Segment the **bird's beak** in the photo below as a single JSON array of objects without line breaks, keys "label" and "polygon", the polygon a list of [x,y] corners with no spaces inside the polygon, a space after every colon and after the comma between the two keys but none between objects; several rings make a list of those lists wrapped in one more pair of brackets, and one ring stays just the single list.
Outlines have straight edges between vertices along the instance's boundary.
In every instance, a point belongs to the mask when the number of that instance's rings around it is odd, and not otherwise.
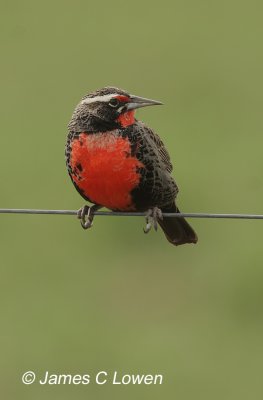
[{"label": "bird's beak", "polygon": [[143,107],[157,105],[162,105],[163,103],[161,102],[145,98],[131,95],[129,103],[126,105],[127,111],[132,110]]}]

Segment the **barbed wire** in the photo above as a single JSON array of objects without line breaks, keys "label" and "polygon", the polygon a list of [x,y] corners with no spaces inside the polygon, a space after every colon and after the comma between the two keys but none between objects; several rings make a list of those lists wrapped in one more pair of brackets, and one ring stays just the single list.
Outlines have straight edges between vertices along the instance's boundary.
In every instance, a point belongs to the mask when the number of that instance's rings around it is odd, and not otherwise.
[{"label": "barbed wire", "polygon": [[[229,219],[244,219],[263,220],[263,214],[251,214],[217,213],[168,213],[166,212],[162,215],[166,217],[189,218],[206,218]],[[0,208],[0,214],[27,214],[50,215],[77,215],[78,210],[61,210],[39,209],[20,209]],[[93,215],[104,216],[112,216],[110,217],[119,216],[129,216],[127,217],[136,216],[145,216],[147,213],[139,212],[120,212],[96,211]]]}]

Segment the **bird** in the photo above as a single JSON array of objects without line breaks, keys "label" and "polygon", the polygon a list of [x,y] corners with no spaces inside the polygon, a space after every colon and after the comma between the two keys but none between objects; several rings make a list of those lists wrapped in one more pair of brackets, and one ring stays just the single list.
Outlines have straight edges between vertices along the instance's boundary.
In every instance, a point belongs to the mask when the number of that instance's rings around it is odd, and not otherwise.
[{"label": "bird", "polygon": [[92,206],[85,204],[78,212],[78,217],[84,230],[90,228],[93,224],[94,213],[101,208],[105,207],[112,211],[137,212],[145,212],[146,226],[143,232],[148,233],[152,227],[156,230],[159,224],[169,242],[176,246],[188,243],[196,243],[198,239],[194,230],[183,217],[168,217],[162,213],[180,213],[175,201],[178,193],[178,187],[171,174],[173,169],[170,156],[161,138],[148,126],[135,118],[135,111],[140,108],[148,106],[161,105],[161,102],[133,95],[124,90],[114,87],[108,86],[85,95],[77,105],[69,122],[65,153],[68,173],[76,189],[85,200],[93,204]]}]

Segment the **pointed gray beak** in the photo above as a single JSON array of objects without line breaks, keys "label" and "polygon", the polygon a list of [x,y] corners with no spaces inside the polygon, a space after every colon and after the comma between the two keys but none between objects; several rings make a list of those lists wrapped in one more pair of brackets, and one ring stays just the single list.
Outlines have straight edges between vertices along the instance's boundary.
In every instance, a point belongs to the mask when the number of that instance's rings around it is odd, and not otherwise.
[{"label": "pointed gray beak", "polygon": [[157,105],[162,105],[163,103],[161,102],[145,98],[131,95],[130,98],[131,99],[129,103],[126,105],[127,111],[132,110],[143,107]]}]

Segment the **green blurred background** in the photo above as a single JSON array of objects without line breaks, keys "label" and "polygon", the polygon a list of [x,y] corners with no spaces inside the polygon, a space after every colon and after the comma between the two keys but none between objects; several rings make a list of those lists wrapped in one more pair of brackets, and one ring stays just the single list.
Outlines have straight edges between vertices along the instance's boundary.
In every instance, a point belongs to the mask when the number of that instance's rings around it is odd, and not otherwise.
[{"label": "green blurred background", "polygon": [[[3,399],[155,399],[166,398],[187,399],[262,399],[263,314],[262,222],[233,220],[191,220],[199,235],[199,245],[175,248],[168,243],[161,231],[144,236],[142,230],[143,218],[96,218],[92,231],[84,231],[74,217],[1,215],[0,344],[0,392]],[[64,1],[2,0],[0,16],[1,66],[1,155],[0,159],[1,207],[78,209],[84,202],[72,185],[66,171],[64,153],[67,125],[76,104],[85,93],[106,85],[115,85],[138,95],[163,101],[166,106],[142,110],[136,115],[157,131],[166,143],[175,166],[174,174],[181,190],[177,203],[184,212],[210,212],[263,213],[262,144],[262,82],[262,6],[260,1],[170,1],[94,2],[87,0]],[[29,386],[22,385],[21,374],[32,369],[40,378],[47,369],[50,373],[93,374],[100,370],[123,373],[160,373],[165,377],[162,386],[95,386],[42,386],[36,383]]]}]

